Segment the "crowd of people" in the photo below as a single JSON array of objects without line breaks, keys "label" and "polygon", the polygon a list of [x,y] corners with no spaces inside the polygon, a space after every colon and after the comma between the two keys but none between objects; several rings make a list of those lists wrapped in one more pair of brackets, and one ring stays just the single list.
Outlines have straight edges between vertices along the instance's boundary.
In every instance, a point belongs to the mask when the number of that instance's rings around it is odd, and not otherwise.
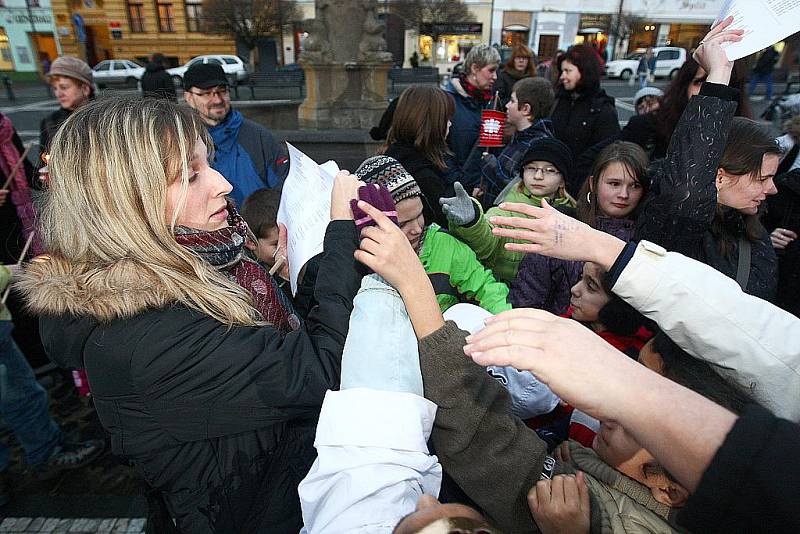
[{"label": "crowd of people", "polygon": [[[621,129],[613,99],[600,86],[600,57],[590,45],[575,45],[556,58],[557,82],[538,77],[534,54],[520,46],[503,67],[493,46],[474,46],[448,87],[412,86],[404,91],[381,122],[386,142],[356,169],[335,175],[322,252],[304,264],[292,291],[286,226],[277,222],[283,184],[291,169],[285,144],[232,107],[227,78],[219,65],[199,64],[186,70],[181,104],[158,56],[148,65],[147,98],[95,98],[90,69],[79,58],[56,58],[48,74],[61,108],[41,122],[42,165],[31,165],[10,121],[3,117],[0,169],[10,185],[0,193],[5,234],[0,289],[11,283],[0,312],[0,411],[19,439],[32,472],[50,476],[95,460],[106,444],[65,437],[48,413],[46,396],[14,338],[32,337],[58,366],[82,372],[112,453],[144,480],[149,497],[148,532],[465,533],[791,532],[800,529],[800,425],[800,185],[797,120],[777,139],[750,117],[743,66],[728,60],[723,46],[743,38],[727,18],[711,29],[664,93],[644,83],[633,99],[637,114]],[[482,110],[500,105],[507,113],[508,136],[500,149],[481,147]],[[0,483],[9,459],[0,449]]]}]

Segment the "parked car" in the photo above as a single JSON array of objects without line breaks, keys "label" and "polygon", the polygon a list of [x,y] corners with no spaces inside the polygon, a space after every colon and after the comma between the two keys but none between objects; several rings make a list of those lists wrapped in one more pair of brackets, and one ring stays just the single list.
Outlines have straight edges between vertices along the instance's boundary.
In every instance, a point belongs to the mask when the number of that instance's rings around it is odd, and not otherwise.
[{"label": "parked car", "polygon": [[182,66],[172,68],[167,70],[177,85],[182,84],[183,75],[189,67],[199,63],[208,63],[221,65],[224,71],[231,81],[239,83],[245,81],[249,74],[245,65],[240,57],[232,55],[202,55],[194,58]]},{"label": "parked car", "polygon": [[145,71],[145,68],[131,60],[119,59],[100,61],[93,69],[93,79],[97,86],[102,89],[107,85],[123,84],[129,86],[137,84]]},{"label": "parked car", "polygon": [[[687,53],[684,48],[676,47],[654,47],[653,50],[656,60],[656,64],[654,74],[655,77],[665,77],[674,78],[678,71],[685,61],[687,57]],[[637,70],[640,59],[644,56],[646,50],[639,50],[626,56],[622,59],[610,61],[605,65],[605,73],[608,78],[619,78],[627,80],[636,75]]]}]

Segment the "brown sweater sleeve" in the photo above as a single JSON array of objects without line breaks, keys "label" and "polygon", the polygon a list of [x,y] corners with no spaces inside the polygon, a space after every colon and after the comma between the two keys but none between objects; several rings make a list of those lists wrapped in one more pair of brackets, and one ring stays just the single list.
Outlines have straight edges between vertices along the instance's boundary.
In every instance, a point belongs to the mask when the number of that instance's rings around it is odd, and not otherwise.
[{"label": "brown sweater sleeve", "polygon": [[462,352],[467,333],[458,329],[455,323],[448,321],[446,325],[418,342],[425,397],[439,405],[432,434],[434,449],[444,469],[483,510],[496,526],[507,532],[519,533],[538,532],[527,505],[527,493],[535,484],[541,475],[546,454],[546,445],[539,437],[511,412],[511,399],[504,387],[489,376],[484,368],[476,364]]}]

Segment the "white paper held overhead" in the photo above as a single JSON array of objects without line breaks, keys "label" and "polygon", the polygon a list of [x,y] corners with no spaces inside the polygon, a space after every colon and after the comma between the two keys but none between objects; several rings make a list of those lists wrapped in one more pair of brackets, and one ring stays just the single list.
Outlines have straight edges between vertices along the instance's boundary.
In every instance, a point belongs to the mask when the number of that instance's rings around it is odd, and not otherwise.
[{"label": "white paper held overhead", "polygon": [[288,247],[286,254],[289,263],[290,279],[292,294],[296,294],[300,270],[311,258],[322,252],[325,232],[330,219],[330,211],[331,193],[335,175],[339,169],[335,162],[328,162],[321,166],[295,147],[287,143],[290,161],[290,169],[283,186],[277,220],[286,226]]},{"label": "white paper held overhead", "polygon": [[734,20],[729,29],[741,29],[746,30],[741,41],[724,45],[729,60],[734,61],[759,51],[784,39],[800,30],[800,0],[727,0],[723,5],[715,22],[716,23],[729,16],[733,16]]}]

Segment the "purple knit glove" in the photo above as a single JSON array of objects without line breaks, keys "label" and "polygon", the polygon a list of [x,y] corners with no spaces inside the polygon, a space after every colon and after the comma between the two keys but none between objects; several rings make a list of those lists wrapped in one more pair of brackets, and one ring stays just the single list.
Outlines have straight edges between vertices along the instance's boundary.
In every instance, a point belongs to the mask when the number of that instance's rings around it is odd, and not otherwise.
[{"label": "purple knit glove", "polygon": [[[369,184],[359,188],[358,192],[359,200],[363,200],[381,211],[396,224],[398,224],[396,205],[389,191],[385,186],[376,184]],[[350,203],[357,229],[359,233],[365,228],[369,226],[374,226],[378,224],[365,212],[357,206],[357,199],[352,199]]]}]

